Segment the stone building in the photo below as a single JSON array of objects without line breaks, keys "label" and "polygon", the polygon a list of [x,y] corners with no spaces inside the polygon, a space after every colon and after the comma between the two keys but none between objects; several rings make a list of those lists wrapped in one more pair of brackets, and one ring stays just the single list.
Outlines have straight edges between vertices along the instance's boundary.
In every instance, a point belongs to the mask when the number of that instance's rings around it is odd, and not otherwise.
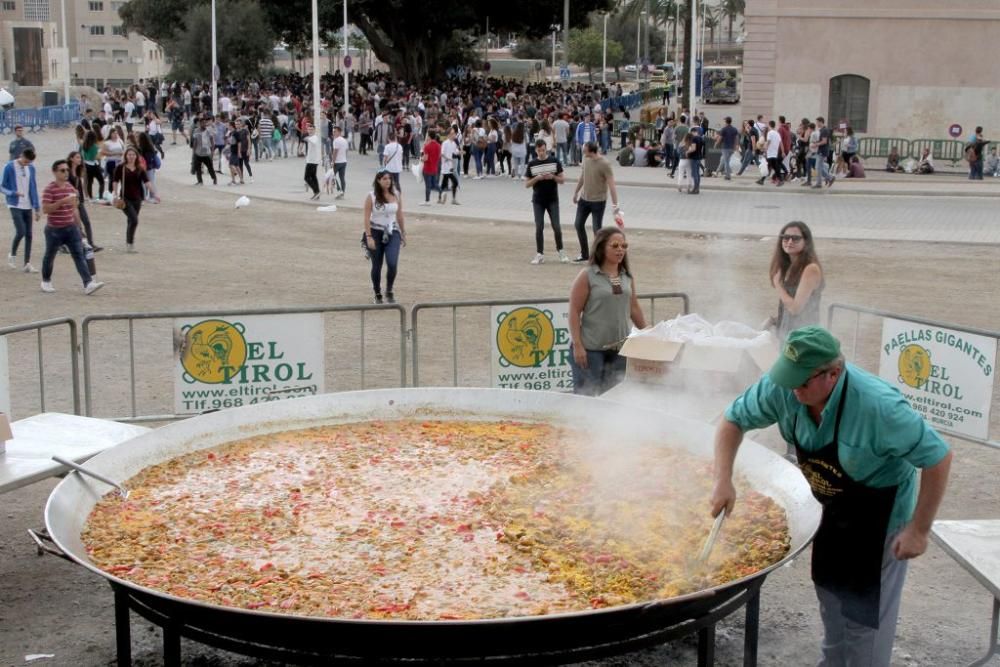
[{"label": "stone building", "polygon": [[821,115],[834,124],[845,121],[861,133],[871,136],[947,139],[950,125],[961,124],[965,138],[977,124],[984,126],[987,135],[1000,136],[1000,77],[991,46],[1000,34],[1000,2],[993,0],[844,0],[824,4],[813,0],[746,0],[742,110],[745,117],[784,115],[790,120]]},{"label": "stone building", "polygon": [[33,87],[52,86],[62,86],[68,71],[67,51],[61,47],[62,41],[59,29],[58,6],[56,2],[53,13],[49,0],[0,0],[0,84]]}]

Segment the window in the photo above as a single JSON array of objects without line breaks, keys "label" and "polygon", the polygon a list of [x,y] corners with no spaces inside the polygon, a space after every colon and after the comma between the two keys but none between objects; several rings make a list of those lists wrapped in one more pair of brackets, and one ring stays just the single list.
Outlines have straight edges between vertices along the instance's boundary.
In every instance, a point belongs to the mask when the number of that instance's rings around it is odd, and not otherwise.
[{"label": "window", "polygon": [[112,27],[112,33],[116,36],[127,37],[127,33],[125,27],[122,25],[117,25]]},{"label": "window", "polygon": [[112,52],[112,58],[117,62],[127,61],[129,57],[129,52],[126,50],[114,49]]},{"label": "window", "polygon": [[870,84],[870,79],[857,75],[846,74],[831,78],[829,86],[829,113],[827,122],[830,127],[834,127],[844,119],[855,131],[866,132],[867,128]]},{"label": "window", "polygon": [[99,36],[105,34],[104,25],[91,25],[89,29],[89,34],[93,36]]},{"label": "window", "polygon": [[112,0],[111,7],[112,11],[117,12],[127,3],[123,0]]},{"label": "window", "polygon": [[107,54],[106,50],[102,49],[90,49],[89,54],[90,59],[107,59]]},{"label": "window", "polygon": [[0,4],[0,8],[4,11],[16,11],[16,3],[12,0],[3,0]]},{"label": "window", "polygon": [[24,20],[29,21],[50,21],[50,15],[49,0],[25,0],[24,5]]},{"label": "window", "polygon": [[104,10],[104,4],[102,0],[89,0],[88,5],[89,11],[94,12],[99,12]]}]

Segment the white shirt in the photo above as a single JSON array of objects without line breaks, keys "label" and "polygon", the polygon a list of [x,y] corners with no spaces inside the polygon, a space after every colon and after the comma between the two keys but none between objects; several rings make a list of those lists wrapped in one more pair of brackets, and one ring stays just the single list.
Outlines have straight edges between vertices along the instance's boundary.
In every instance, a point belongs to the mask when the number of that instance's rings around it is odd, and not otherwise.
[{"label": "white shirt", "polygon": [[20,194],[15,208],[26,210],[31,210],[31,206],[29,198],[30,177],[29,172],[29,166],[21,164],[19,161],[15,160],[14,165],[17,186],[17,190]]},{"label": "white shirt", "polygon": [[403,152],[402,147],[397,141],[393,141],[385,145],[383,154],[384,164],[387,170],[391,173],[401,173],[402,169],[402,156]]},{"label": "white shirt", "polygon": [[108,117],[111,117],[113,114],[113,109],[111,104],[109,101],[105,101],[103,107],[103,109]]},{"label": "white shirt", "polygon": [[333,160],[335,164],[347,163],[348,141],[342,136],[334,138],[332,145],[334,160]]},{"label": "white shirt", "polygon": [[221,112],[226,113],[231,113],[231,100],[226,96],[224,96],[219,99],[219,105]]},{"label": "white shirt", "polygon": [[305,141],[307,145],[306,164],[320,164],[321,160],[321,145],[320,138],[314,134],[314,135],[305,137]]},{"label": "white shirt", "polygon": [[454,172],[454,158],[453,156],[459,153],[459,148],[456,142],[448,138],[442,145],[441,154],[441,174],[449,174]]},{"label": "white shirt", "polygon": [[781,145],[781,137],[779,132],[775,129],[770,129],[766,136],[766,157],[770,159],[779,157]]},{"label": "white shirt", "polygon": [[566,143],[568,140],[568,136],[570,128],[569,123],[563,119],[560,118],[552,123],[552,126],[555,137],[555,141],[558,143]]},{"label": "white shirt", "polygon": [[135,106],[145,106],[145,97],[141,91],[137,91],[135,97]]},{"label": "white shirt", "polygon": [[124,106],[124,114],[126,119],[133,120],[135,116],[135,104],[131,101],[127,101]]}]

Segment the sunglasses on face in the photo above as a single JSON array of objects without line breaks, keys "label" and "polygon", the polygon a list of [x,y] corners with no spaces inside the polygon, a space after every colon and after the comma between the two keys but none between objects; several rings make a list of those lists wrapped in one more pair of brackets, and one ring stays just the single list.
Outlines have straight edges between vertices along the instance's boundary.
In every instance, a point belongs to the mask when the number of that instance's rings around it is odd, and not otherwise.
[{"label": "sunglasses on face", "polygon": [[805,238],[801,235],[789,234],[784,234],[779,237],[782,242],[791,242],[796,243],[801,241]]},{"label": "sunglasses on face", "polygon": [[608,245],[613,249],[620,249],[627,250],[629,246],[627,242],[613,242]]}]

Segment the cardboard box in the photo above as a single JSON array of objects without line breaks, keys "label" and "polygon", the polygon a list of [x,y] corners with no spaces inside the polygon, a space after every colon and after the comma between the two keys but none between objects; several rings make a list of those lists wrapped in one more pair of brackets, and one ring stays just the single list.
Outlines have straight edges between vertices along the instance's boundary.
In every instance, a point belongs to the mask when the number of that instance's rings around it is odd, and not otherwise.
[{"label": "cardboard box", "polygon": [[757,345],[743,347],[722,346],[708,341],[704,343],[688,343],[664,340],[651,336],[633,336],[626,341],[619,353],[627,358],[625,383],[632,382],[655,385],[674,390],[706,395],[723,394],[733,398],[758,379],[777,359],[778,349],[776,341],[770,335]]}]

